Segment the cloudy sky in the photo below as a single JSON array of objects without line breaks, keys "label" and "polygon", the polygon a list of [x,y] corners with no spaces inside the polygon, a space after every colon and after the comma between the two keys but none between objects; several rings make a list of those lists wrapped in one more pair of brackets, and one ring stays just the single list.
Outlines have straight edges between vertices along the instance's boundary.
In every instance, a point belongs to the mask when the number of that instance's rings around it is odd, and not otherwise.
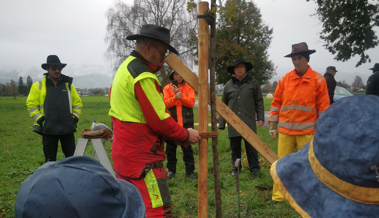
[{"label": "cloudy sky", "polygon": [[[4,0],[0,2],[0,83],[9,82],[10,78],[18,81],[18,76],[23,76],[24,81],[29,74],[35,81],[40,80],[43,72],[40,65],[46,62],[47,55],[54,54],[58,55],[63,63],[67,63],[67,67],[61,72],[74,77],[74,86],[81,88],[110,87],[114,71],[105,57],[106,45],[104,40],[106,31],[107,19],[105,15],[106,11],[116,1],[110,0]],[[274,29],[272,44],[269,50],[270,58],[277,68],[277,74],[271,81],[277,80],[287,72],[293,69],[291,59],[282,57],[291,52],[291,45],[295,43],[307,42],[310,49],[315,49],[317,52],[311,56],[309,65],[315,70],[323,74],[327,66],[334,65],[339,71],[336,76],[337,81],[345,80],[349,84],[353,83],[354,76],[359,75],[365,83],[372,72],[368,69],[373,66],[379,56],[378,48],[369,51],[368,54],[374,59],[372,63],[365,64],[358,68],[354,68],[359,58],[354,58],[346,62],[337,62],[329,52],[323,48],[323,44],[318,35],[322,27],[316,16],[310,16],[315,13],[316,5],[313,1],[309,2],[305,0],[253,0],[260,9],[264,22]],[[124,1],[132,5],[133,0]]]}]

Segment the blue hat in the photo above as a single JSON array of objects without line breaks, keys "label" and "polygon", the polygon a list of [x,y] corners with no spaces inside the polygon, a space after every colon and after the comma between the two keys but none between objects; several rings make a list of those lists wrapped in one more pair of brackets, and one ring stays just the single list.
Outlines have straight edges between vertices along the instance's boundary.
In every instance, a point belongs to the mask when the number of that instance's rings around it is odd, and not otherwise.
[{"label": "blue hat", "polygon": [[298,152],[286,156],[273,163],[271,167],[271,176],[286,200],[302,217],[368,217],[379,216],[379,97],[372,95],[346,97],[336,102],[325,111],[317,121],[317,128],[313,139]]},{"label": "blue hat", "polygon": [[145,217],[145,207],[141,195],[136,187],[130,183],[113,177],[102,165],[92,158],[85,156],[75,156],[55,162],[48,162],[42,166],[23,182],[18,192],[15,205],[15,213],[16,217],[38,217],[71,218],[82,217],[100,218],[109,217],[126,218]]}]

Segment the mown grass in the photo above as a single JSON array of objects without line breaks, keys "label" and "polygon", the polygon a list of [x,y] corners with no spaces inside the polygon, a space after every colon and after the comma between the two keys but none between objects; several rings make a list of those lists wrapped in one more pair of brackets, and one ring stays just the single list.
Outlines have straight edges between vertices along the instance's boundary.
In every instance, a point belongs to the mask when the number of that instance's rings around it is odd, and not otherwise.
[{"label": "mown grass", "polygon": [[[0,123],[0,162],[1,166],[0,181],[0,217],[14,217],[14,206],[18,189],[23,181],[44,163],[41,136],[32,132],[33,121],[29,116],[25,105],[26,97],[18,97],[14,99],[10,97],[0,97],[0,111],[2,115]],[[286,203],[270,205],[272,190],[272,180],[269,172],[270,164],[260,156],[261,172],[258,178],[253,177],[248,170],[246,155],[242,154],[242,164],[243,168],[240,175],[240,203],[241,217],[299,217],[297,213]],[[173,212],[175,217],[197,217],[197,196],[198,192],[197,185],[197,180],[186,179],[181,149],[177,149],[178,164],[176,177],[169,181],[170,191],[173,204]],[[231,174],[230,150],[227,130],[219,131],[218,146],[219,155],[222,199],[222,217],[237,217],[237,204],[236,179]],[[109,106],[108,97],[102,96],[100,97],[82,97],[84,106],[83,113],[78,125],[78,130],[89,129],[95,116],[98,122],[111,126],[111,121],[108,115]],[[211,138],[209,142],[208,187],[208,217],[215,217],[215,205]],[[276,142],[270,138],[267,129],[258,127],[258,135],[270,148],[276,152]],[[105,148],[111,160],[111,142],[105,142]],[[193,145],[196,163],[198,159],[198,145]],[[60,148],[57,156],[57,160],[65,158]],[[265,109],[269,110],[269,105],[271,99],[265,99]],[[85,155],[91,156],[93,149],[90,145]],[[195,108],[195,122],[197,122],[197,108]],[[81,137],[79,131],[76,135],[76,140]],[[198,170],[196,164],[195,174]]]}]

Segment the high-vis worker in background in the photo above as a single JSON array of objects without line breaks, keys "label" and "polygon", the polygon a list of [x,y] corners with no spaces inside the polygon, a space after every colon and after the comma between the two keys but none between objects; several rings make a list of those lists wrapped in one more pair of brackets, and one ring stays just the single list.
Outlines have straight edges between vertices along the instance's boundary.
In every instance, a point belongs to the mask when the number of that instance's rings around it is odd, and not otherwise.
[{"label": "high-vis worker in background", "polygon": [[[296,44],[292,45],[292,52],[284,57],[290,57],[295,68],[280,79],[277,86],[271,106],[270,117],[269,121],[270,127],[269,134],[275,140],[278,136],[278,153],[279,159],[294,152],[296,147],[298,151],[307,143],[311,140],[316,130],[316,122],[319,117],[330,105],[326,81],[322,75],[312,69],[308,64],[311,54],[315,53],[315,50],[309,50],[306,42]],[[283,196],[274,184],[272,199],[272,203],[283,202],[284,200]],[[277,127],[279,132],[277,137]]]},{"label": "high-vis worker in background", "polygon": [[76,126],[82,113],[83,104],[75,88],[72,84],[74,78],[61,74],[62,69],[67,65],[61,62],[57,55],[49,55],[47,58],[47,63],[42,64],[41,67],[48,72],[43,75],[42,80],[33,84],[27,99],[26,103],[29,114],[34,120],[33,131],[42,135],[42,140],[45,162],[52,161],[56,161],[58,142],[60,140],[63,153],[67,157],[73,156],[75,149],[75,141],[74,132],[76,132]]},{"label": "high-vis worker in background", "polygon": [[[194,128],[194,120],[193,107],[195,103],[195,91],[182,79],[178,73],[172,72],[168,79],[176,83],[171,83],[165,86],[163,90],[164,97],[163,100],[172,117],[182,126],[186,128]],[[167,167],[169,171],[167,176],[171,178],[175,177],[177,160],[176,156],[176,152],[177,146],[175,142],[171,140],[167,140],[166,143]],[[195,179],[197,178],[194,174],[195,167],[194,164],[195,163],[194,158],[193,151],[191,146],[186,147],[184,146],[180,146],[183,152],[183,159],[185,166],[186,173],[186,177],[191,179]]]}]

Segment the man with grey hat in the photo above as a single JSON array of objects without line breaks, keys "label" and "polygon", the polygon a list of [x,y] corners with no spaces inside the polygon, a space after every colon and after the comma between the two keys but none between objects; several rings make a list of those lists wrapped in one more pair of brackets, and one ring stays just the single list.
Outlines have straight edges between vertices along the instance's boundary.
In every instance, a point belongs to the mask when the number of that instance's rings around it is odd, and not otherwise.
[{"label": "man with grey hat", "polygon": [[74,132],[76,132],[77,124],[82,112],[83,104],[73,84],[73,78],[62,74],[61,71],[67,65],[61,62],[57,55],[49,55],[47,58],[47,62],[41,65],[42,68],[48,72],[43,75],[42,80],[33,84],[26,102],[27,108],[34,121],[33,131],[42,135],[42,140],[45,162],[52,161],[56,161],[58,142],[60,140],[63,153],[68,157],[73,156],[75,149],[75,141]]},{"label": "man with grey hat", "polygon": [[[312,69],[308,64],[311,55],[317,51],[309,49],[305,41],[297,44],[292,45],[292,52],[284,57],[290,57],[295,68],[280,79],[274,94],[273,102],[271,104],[270,117],[269,121],[270,127],[269,134],[275,141],[278,136],[278,155],[280,159],[285,156],[301,149],[305,144],[311,140],[316,130],[316,121],[320,116],[330,105],[326,81],[322,75]],[[272,203],[282,202],[284,199],[281,193],[274,184],[272,198]]]},{"label": "man with grey hat", "polygon": [[373,68],[371,68],[369,69],[373,71],[373,73],[369,78],[367,82],[367,87],[366,94],[371,95],[375,95],[379,96],[379,63],[376,63]]},{"label": "man with grey hat", "polygon": [[135,48],[118,69],[113,81],[110,99],[110,109],[109,114],[113,122],[114,138],[112,145],[112,155],[114,167],[118,178],[131,182],[139,189],[144,201],[148,217],[173,217],[171,210],[171,202],[167,180],[167,173],[163,164],[165,158],[164,145],[165,139],[170,139],[179,144],[186,146],[197,143],[201,138],[198,132],[191,128],[186,129],[179,125],[168,113],[163,98],[161,84],[155,73],[161,69],[165,60],[167,50],[178,53],[170,44],[170,30],[156,25],[146,24],[141,27],[139,34],[130,35],[125,39],[136,40]]},{"label": "man with grey hat", "polygon": [[334,102],[334,93],[336,85],[336,81],[334,77],[336,73],[337,72],[338,72],[334,66],[328,66],[324,75],[325,80],[326,80],[328,91],[330,102],[330,104],[333,104]]},{"label": "man with grey hat", "polygon": [[[232,75],[230,80],[225,85],[222,97],[222,101],[248,126],[256,133],[256,123],[258,120],[258,126],[262,126],[264,122],[264,107],[261,89],[256,79],[246,73],[247,72],[253,69],[253,65],[241,58],[235,60],[233,65],[227,67],[228,72]],[[234,176],[237,170],[234,165],[236,160],[241,157],[241,145],[242,137],[235,129],[228,125],[228,136],[230,141],[232,170],[232,176]],[[258,157],[258,153],[244,138],[247,160],[248,158],[249,170],[254,176],[258,176],[260,169]],[[225,129],[225,121],[221,116],[219,119],[219,129]]]}]

